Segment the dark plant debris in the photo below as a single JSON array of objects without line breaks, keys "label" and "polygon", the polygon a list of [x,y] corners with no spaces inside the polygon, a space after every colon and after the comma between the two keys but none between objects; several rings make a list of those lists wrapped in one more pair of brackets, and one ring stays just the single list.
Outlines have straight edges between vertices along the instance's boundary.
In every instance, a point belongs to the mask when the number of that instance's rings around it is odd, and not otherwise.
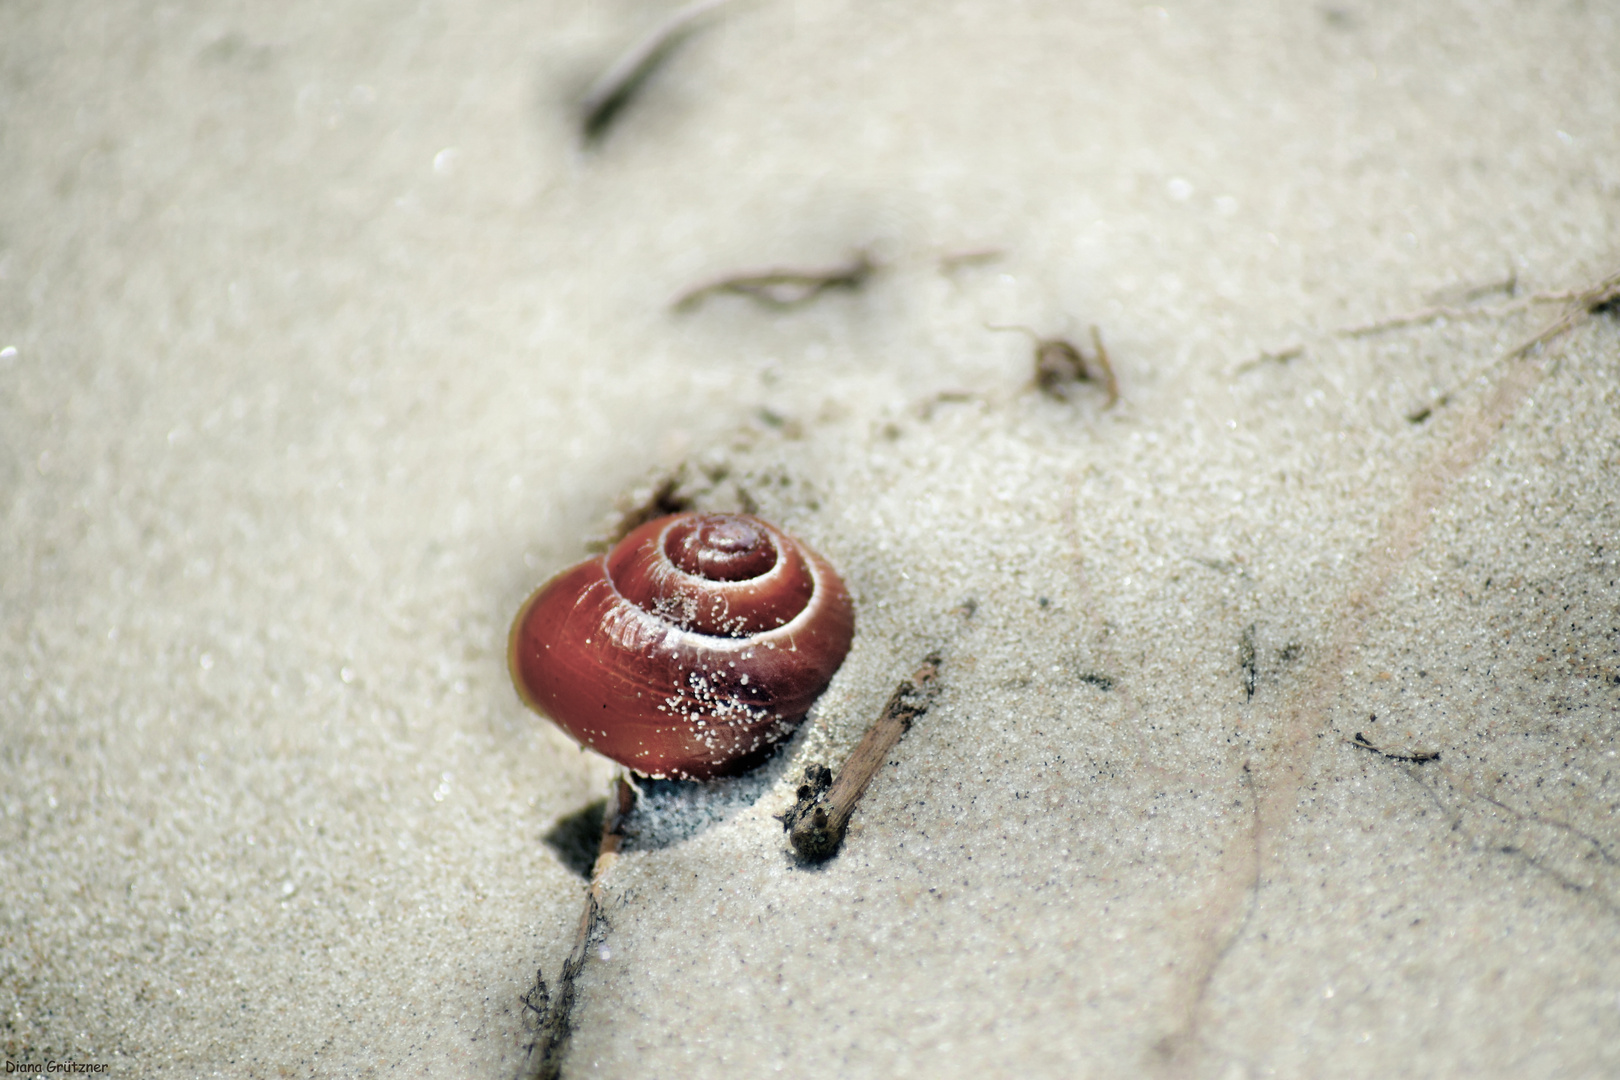
[{"label": "dark plant debris", "polygon": [[541,971],[537,969],[534,985],[522,997],[530,1040],[525,1047],[517,1080],[558,1080],[572,1031],[571,1013],[576,999],[576,982],[587,961],[592,945],[600,943],[607,930],[604,908],[604,878],[616,859],[623,842],[625,822],[635,806],[636,793],[622,774],[615,779],[612,812],[604,814],[597,854],[572,950],[562,967],[553,995]]},{"label": "dark plant debris", "polygon": [[825,292],[835,289],[857,290],[864,285],[878,267],[865,252],[857,252],[848,262],[830,267],[806,269],[779,268],[728,275],[693,287],[679,296],[672,305],[675,311],[692,311],[712,295],[726,293],[746,296],[768,307],[782,309],[805,305]]},{"label": "dark plant debris", "polygon": [[1059,400],[1067,400],[1067,391],[1072,385],[1095,382],[1102,385],[1106,399],[1104,408],[1110,408],[1117,403],[1119,396],[1117,381],[1110,359],[1097,326],[1089,327],[1093,350],[1089,357],[1078,347],[1062,337],[1046,337],[1026,326],[987,324],[987,328],[994,331],[1011,331],[1023,333],[1030,337],[1034,345],[1034,387],[1042,393]]},{"label": "dark plant debris", "polygon": [[1353,740],[1349,739],[1342,740],[1347,744],[1378,755],[1388,760],[1408,763],[1421,764],[1440,760],[1441,751],[1421,751],[1408,754],[1401,754],[1381,749],[1373,744],[1360,732],[1356,732]]},{"label": "dark plant debris", "polygon": [[696,462],[687,460],[671,468],[657,471],[644,483],[616,500],[615,511],[604,524],[603,532],[591,540],[587,548],[597,552],[606,551],[636,528],[657,518],[696,509],[718,512],[758,513],[758,502],[741,475],[734,473],[730,464],[723,460]]},{"label": "dark plant debris", "polygon": [[1241,373],[1267,363],[1274,363],[1280,365],[1286,365],[1292,361],[1304,355],[1306,351],[1305,345],[1295,343],[1277,350],[1262,352],[1253,358],[1241,364],[1235,369],[1234,374]]},{"label": "dark plant debris", "polygon": [[696,28],[699,19],[720,6],[728,0],[696,0],[678,9],[619,56],[595,81],[587,91],[580,105],[580,126],[582,139],[587,145],[599,142],[653,72]]},{"label": "dark plant debris", "polygon": [[791,832],[798,820],[806,814],[813,812],[820,799],[832,785],[833,775],[828,767],[817,762],[807,767],[804,772],[804,781],[797,790],[795,805],[777,818],[783,822],[785,831]]},{"label": "dark plant debris", "polygon": [[1423,405],[1407,415],[1406,420],[1414,425],[1423,423],[1432,417],[1434,411],[1449,404],[1451,400],[1451,394],[1442,394],[1430,404]]},{"label": "dark plant debris", "polygon": [[1247,701],[1253,699],[1258,683],[1258,666],[1255,639],[1256,624],[1251,623],[1241,632],[1239,646],[1239,657],[1243,675],[1243,685]]}]

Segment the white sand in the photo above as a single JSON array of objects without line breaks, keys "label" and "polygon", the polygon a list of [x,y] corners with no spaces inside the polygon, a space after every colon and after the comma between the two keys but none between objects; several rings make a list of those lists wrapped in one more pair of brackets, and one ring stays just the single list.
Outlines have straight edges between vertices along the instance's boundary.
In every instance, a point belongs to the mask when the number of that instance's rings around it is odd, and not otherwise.
[{"label": "white sand", "polygon": [[[525,1034],[518,994],[567,954],[584,887],[541,837],[604,790],[611,769],[520,709],[504,669],[506,623],[530,587],[579,557],[621,494],[682,460],[728,469],[716,505],[739,486],[842,569],[859,601],[856,648],[789,755],[705,832],[622,857],[609,880],[611,933],[584,975],[567,1076],[1616,1076],[1620,1062],[1620,327],[1598,316],[1524,361],[1493,362],[1560,313],[1558,305],[1345,338],[1336,329],[1440,302],[1505,304],[1464,292],[1515,275],[1520,295],[1582,286],[1620,268],[1620,16],[1607,4],[1107,5],[739,2],[677,50],[593,153],[577,148],[569,102],[669,4],[625,0],[581,5],[489,3],[0,6],[0,726],[6,770],[0,824],[0,1042],[9,1061],[105,1061],[120,1076],[511,1075]],[[873,784],[837,861],[809,871],[791,861],[776,821],[805,762],[837,760],[928,648],[945,649],[944,694]],[[680,290],[728,270],[833,263],[862,248],[882,264],[867,288],[781,313],[729,296],[674,315]],[[1067,405],[1030,392],[1030,343],[986,321],[1108,340],[1124,397],[1111,412],[1085,387]],[[1394,752],[1440,751],[1440,761],[1407,765],[1346,744],[1357,733]],[[941,256],[987,247],[1000,258],[943,271]]]}]

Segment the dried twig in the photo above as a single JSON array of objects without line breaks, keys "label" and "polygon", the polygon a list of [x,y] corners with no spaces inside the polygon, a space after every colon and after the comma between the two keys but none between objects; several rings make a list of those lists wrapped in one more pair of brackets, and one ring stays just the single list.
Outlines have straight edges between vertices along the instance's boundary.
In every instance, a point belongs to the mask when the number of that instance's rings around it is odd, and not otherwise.
[{"label": "dried twig", "polygon": [[[1568,298],[1568,304],[1564,313],[1538,333],[1507,352],[1476,369],[1463,382],[1469,382],[1487,368],[1499,362],[1521,359],[1538,347],[1567,332],[1589,317],[1614,306],[1620,299],[1620,274],[1615,274],[1587,288],[1560,293],[1537,294],[1542,297]],[[1407,415],[1408,421],[1415,424],[1425,422],[1433,413],[1434,409],[1449,404],[1453,394],[1445,392],[1430,404],[1422,406]]]},{"label": "dried twig", "polygon": [[845,763],[836,780],[825,766],[815,764],[805,770],[806,783],[799,788],[797,804],[781,817],[795,850],[806,860],[820,862],[837,853],[851,815],[868,784],[897,741],[931,705],[936,689],[934,683],[941,661],[940,653],[931,653],[909,679],[899,685],[880,714]]},{"label": "dried twig", "polygon": [[1340,329],[1335,332],[1337,336],[1353,338],[1371,336],[1395,329],[1424,324],[1445,319],[1458,321],[1499,317],[1525,310],[1537,304],[1553,303],[1571,298],[1562,294],[1536,294],[1506,304],[1468,307],[1460,307],[1449,305],[1436,305]]},{"label": "dried twig", "polygon": [[[1539,346],[1568,331],[1590,316],[1613,309],[1620,301],[1620,272],[1583,288],[1530,294],[1505,304],[1468,307],[1439,305],[1331,332],[1328,336],[1356,338],[1445,319],[1465,320],[1506,317],[1540,305],[1562,303],[1567,305],[1563,314],[1533,337],[1486,364],[1521,358]],[[1306,346],[1297,344],[1278,352],[1262,354],[1237,366],[1232,374],[1238,374],[1267,361],[1286,361],[1304,352]],[[1470,290],[1463,295],[1464,301],[1494,292],[1508,292],[1510,296],[1517,288],[1516,276],[1503,282]],[[1409,422],[1421,423],[1432,415],[1435,408],[1447,404],[1452,396],[1448,393],[1408,414]]]},{"label": "dried twig", "polygon": [[694,27],[697,20],[729,0],[695,0],[677,10],[618,57],[587,90],[580,107],[581,132],[586,142],[600,140],[613,121],[655,68]]},{"label": "dried twig", "polygon": [[1366,739],[1362,732],[1357,732],[1354,739],[1341,740],[1346,744],[1378,755],[1386,759],[1401,762],[1420,764],[1439,760],[1441,755],[1440,751],[1421,751],[1410,754],[1399,754],[1379,748]]},{"label": "dried twig", "polygon": [[781,308],[797,306],[808,302],[826,291],[837,288],[852,289],[860,288],[877,267],[865,252],[858,252],[848,263],[823,269],[800,270],[792,269],[773,269],[726,276],[697,286],[681,294],[672,305],[676,311],[691,311],[711,294],[732,293],[747,296],[767,306]]},{"label": "dried twig", "polygon": [[535,986],[523,999],[526,1008],[536,1015],[534,1040],[527,1046],[518,1080],[558,1080],[571,1031],[571,1013],[575,1000],[577,978],[585,966],[591,945],[598,940],[605,928],[604,909],[604,878],[616,860],[622,844],[624,824],[635,803],[635,791],[621,773],[616,779],[613,801],[604,817],[602,836],[572,951],[564,963],[553,1000],[541,972],[537,972]]},{"label": "dried twig", "polygon": [[1620,273],[1616,273],[1583,290],[1576,291],[1569,299],[1570,303],[1564,315],[1537,334],[1505,354],[1503,359],[1516,359],[1525,355],[1538,346],[1562,334],[1592,315],[1609,308],[1620,300]]},{"label": "dried twig", "polygon": [[[1592,295],[1610,289],[1609,298],[1613,296],[1612,290],[1620,278],[1616,275],[1594,286],[1573,290],[1533,293],[1504,304],[1464,307],[1436,305],[1336,331],[1338,336],[1354,338],[1373,335],[1389,330],[1447,319],[1460,320],[1498,318],[1545,304],[1571,303],[1585,310],[1590,310]],[[1465,295],[1465,299],[1517,287],[1515,278],[1509,282],[1477,289]]]}]

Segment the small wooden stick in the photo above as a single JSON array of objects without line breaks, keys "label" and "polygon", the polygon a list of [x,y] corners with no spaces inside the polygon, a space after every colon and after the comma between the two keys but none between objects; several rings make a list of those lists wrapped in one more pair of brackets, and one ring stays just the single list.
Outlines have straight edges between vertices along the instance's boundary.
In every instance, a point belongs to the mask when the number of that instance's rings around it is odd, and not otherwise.
[{"label": "small wooden stick", "polygon": [[834,780],[826,766],[810,766],[806,771],[806,784],[798,790],[799,802],[781,817],[796,852],[807,861],[821,862],[837,853],[852,813],[873,776],[886,759],[890,751],[915,720],[928,711],[937,689],[934,684],[942,660],[938,652],[930,654],[909,680],[901,683]]},{"label": "small wooden stick", "polygon": [[525,1005],[538,1016],[536,1036],[528,1046],[518,1080],[558,1080],[571,1031],[571,1012],[576,998],[575,983],[587,960],[591,944],[599,937],[604,925],[604,879],[617,858],[623,842],[625,822],[635,804],[635,791],[621,773],[615,780],[613,800],[604,816],[602,836],[571,953],[563,965],[555,1000],[551,998],[542,975],[537,972],[536,985],[524,999]]}]

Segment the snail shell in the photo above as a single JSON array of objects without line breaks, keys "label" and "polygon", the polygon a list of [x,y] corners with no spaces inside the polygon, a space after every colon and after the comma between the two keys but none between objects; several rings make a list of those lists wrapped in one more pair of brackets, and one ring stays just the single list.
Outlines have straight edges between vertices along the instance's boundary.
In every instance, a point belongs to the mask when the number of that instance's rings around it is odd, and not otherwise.
[{"label": "snail shell", "polygon": [[846,656],[853,635],[854,609],[843,582],[821,557],[779,529],[750,515],[684,513],[648,522],[630,533],[606,555],[581,563],[546,582],[521,608],[510,632],[509,664],[520,698],[583,744],[639,772],[655,777],[698,780],[739,773],[761,762],[804,716]]}]

